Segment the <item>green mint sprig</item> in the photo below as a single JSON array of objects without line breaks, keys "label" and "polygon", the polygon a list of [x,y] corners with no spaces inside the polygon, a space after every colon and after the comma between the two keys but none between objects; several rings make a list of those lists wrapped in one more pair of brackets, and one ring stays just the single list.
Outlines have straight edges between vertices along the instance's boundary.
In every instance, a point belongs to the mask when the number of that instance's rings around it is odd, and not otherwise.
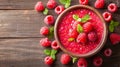
[{"label": "green mint sprig", "polygon": [[72,57],[72,63],[75,63],[76,62],[78,58],[74,57]]},{"label": "green mint sprig", "polygon": [[82,33],[83,32],[83,28],[79,23],[77,26],[77,31],[78,33]]},{"label": "green mint sprig", "polygon": [[54,26],[51,26],[49,29],[48,39],[49,37],[50,39],[54,37]]},{"label": "green mint sprig", "polygon": [[47,15],[48,13],[48,9],[46,7],[43,12],[44,15]]},{"label": "green mint sprig", "polygon": [[60,0],[58,1],[66,7],[64,8],[68,8],[71,4],[71,0]]},{"label": "green mint sprig", "polygon": [[110,32],[114,32],[115,26],[116,28],[119,24],[120,23],[112,20],[109,25],[109,30]]},{"label": "green mint sprig", "polygon": [[75,38],[69,38],[68,41],[70,42],[75,40]]}]

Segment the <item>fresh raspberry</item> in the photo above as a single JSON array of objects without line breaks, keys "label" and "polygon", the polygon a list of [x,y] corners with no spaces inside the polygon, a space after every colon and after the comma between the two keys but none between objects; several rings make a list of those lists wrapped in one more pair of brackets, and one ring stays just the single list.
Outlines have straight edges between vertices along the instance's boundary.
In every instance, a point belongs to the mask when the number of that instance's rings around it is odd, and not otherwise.
[{"label": "fresh raspberry", "polygon": [[45,26],[40,29],[40,34],[43,35],[48,35],[49,33],[49,28]]},{"label": "fresh raspberry", "polygon": [[59,45],[57,43],[55,39],[51,44],[51,47],[56,50],[60,49],[59,48]]},{"label": "fresh raspberry", "polygon": [[47,56],[46,58],[45,56],[44,62],[45,64],[50,65],[53,63],[53,58],[49,56]]},{"label": "fresh raspberry", "polygon": [[39,12],[44,10],[44,6],[42,2],[40,1],[38,2],[37,2],[34,8],[35,8],[35,10]]},{"label": "fresh raspberry", "polygon": [[75,29],[70,29],[69,32],[69,34],[68,34],[70,38],[77,38],[78,34],[77,30]]},{"label": "fresh raspberry", "polygon": [[87,41],[87,37],[86,33],[80,33],[77,38],[77,42],[80,43],[85,44]]},{"label": "fresh raspberry", "polygon": [[108,57],[112,55],[112,50],[109,48],[107,48],[106,50],[105,48],[104,55]]},{"label": "fresh raspberry", "polygon": [[112,19],[112,14],[108,12],[105,12],[102,14],[105,21],[110,22]]},{"label": "fresh raspberry", "polygon": [[60,5],[55,8],[55,13],[58,14],[62,13],[64,10],[64,6]]},{"label": "fresh raspberry", "polygon": [[93,27],[91,23],[92,22],[88,22],[83,25],[84,32],[88,33],[89,32],[93,29]]},{"label": "fresh raspberry", "polygon": [[80,58],[77,63],[77,66],[80,67],[87,67],[88,65],[88,64],[85,58]]},{"label": "fresh raspberry", "polygon": [[47,8],[51,9],[55,8],[57,4],[55,0],[48,0],[47,4]]},{"label": "fresh raspberry", "polygon": [[116,12],[118,9],[117,5],[114,3],[112,3],[108,5],[108,10],[111,12]]},{"label": "fresh raspberry", "polygon": [[105,1],[103,0],[96,0],[95,5],[94,3],[95,8],[103,8],[105,4]]},{"label": "fresh raspberry", "polygon": [[83,5],[88,5],[88,0],[79,0],[79,3]]},{"label": "fresh raspberry", "polygon": [[115,33],[113,33],[110,35],[110,39],[113,45],[114,45],[120,42],[120,35]]},{"label": "fresh raspberry", "polygon": [[71,57],[67,54],[62,54],[60,60],[62,64],[67,64],[71,61]]},{"label": "fresh raspberry", "polygon": [[44,38],[40,40],[40,44],[44,47],[46,47],[51,46],[51,41],[48,40],[48,38]]},{"label": "fresh raspberry", "polygon": [[93,63],[96,67],[100,67],[102,65],[103,61],[103,59],[102,58],[98,56],[99,57],[96,57],[93,59]]},{"label": "fresh raspberry", "polygon": [[90,32],[89,34],[88,32],[88,37],[89,41],[92,41],[93,42],[97,40],[97,34],[94,32]]},{"label": "fresh raspberry", "polygon": [[51,15],[49,15],[44,18],[44,22],[49,25],[55,24],[54,23],[54,17]]}]

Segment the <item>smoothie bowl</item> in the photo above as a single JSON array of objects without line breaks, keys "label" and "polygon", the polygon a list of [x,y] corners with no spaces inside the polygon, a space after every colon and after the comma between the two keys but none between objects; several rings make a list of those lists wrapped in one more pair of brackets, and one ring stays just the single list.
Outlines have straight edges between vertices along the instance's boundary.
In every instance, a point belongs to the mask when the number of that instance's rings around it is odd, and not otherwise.
[{"label": "smoothie bowl", "polygon": [[93,8],[88,6],[82,5],[77,5],[73,6],[63,11],[58,17],[56,21],[54,30],[55,38],[59,45],[62,50],[72,56],[77,57],[89,57],[95,54],[99,51],[101,50],[104,45],[106,41],[107,35],[107,30],[106,26],[107,27],[103,18],[99,12]]}]

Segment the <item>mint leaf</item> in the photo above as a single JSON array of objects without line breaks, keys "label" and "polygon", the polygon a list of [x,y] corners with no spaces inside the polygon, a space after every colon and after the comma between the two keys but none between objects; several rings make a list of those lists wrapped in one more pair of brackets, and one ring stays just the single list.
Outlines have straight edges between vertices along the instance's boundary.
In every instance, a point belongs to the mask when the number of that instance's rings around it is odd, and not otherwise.
[{"label": "mint leaf", "polygon": [[49,38],[53,38],[54,36],[54,27],[52,25],[49,29],[48,39]]},{"label": "mint leaf", "polygon": [[52,49],[51,51],[51,55],[55,55],[57,52],[57,50]]},{"label": "mint leaf", "polygon": [[53,53],[51,56],[53,59],[54,61],[56,58],[56,57]]},{"label": "mint leaf", "polygon": [[75,40],[75,38],[69,38],[68,41],[70,41],[70,42]]},{"label": "mint leaf", "polygon": [[74,64],[77,60],[77,58],[76,57],[72,57],[72,61]]},{"label": "mint leaf", "polygon": [[70,5],[70,3],[66,3],[65,6],[65,8],[68,8]]},{"label": "mint leaf", "polygon": [[89,20],[90,20],[90,15],[86,14],[85,16],[81,18],[81,22],[85,23],[86,22]]},{"label": "mint leaf", "polygon": [[60,0],[58,1],[62,4],[66,4],[67,2],[67,0]]},{"label": "mint leaf", "polygon": [[112,32],[114,31],[114,26],[112,25],[109,26],[109,31]]},{"label": "mint leaf", "polygon": [[77,32],[82,33],[83,32],[83,28],[79,23],[77,26]]},{"label": "mint leaf", "polygon": [[77,21],[79,18],[79,16],[74,14],[73,17],[73,19]]},{"label": "mint leaf", "polygon": [[112,20],[111,21],[109,25],[109,30],[110,32],[114,32],[115,27],[119,25],[119,22],[116,22]]},{"label": "mint leaf", "polygon": [[49,49],[45,49],[44,52],[46,55],[50,56],[51,54],[51,50]]},{"label": "mint leaf", "polygon": [[68,8],[70,6],[71,2],[71,0],[60,0],[58,1],[66,7],[64,8]]},{"label": "mint leaf", "polygon": [[48,13],[48,9],[46,7],[43,12],[44,15],[47,15]]}]

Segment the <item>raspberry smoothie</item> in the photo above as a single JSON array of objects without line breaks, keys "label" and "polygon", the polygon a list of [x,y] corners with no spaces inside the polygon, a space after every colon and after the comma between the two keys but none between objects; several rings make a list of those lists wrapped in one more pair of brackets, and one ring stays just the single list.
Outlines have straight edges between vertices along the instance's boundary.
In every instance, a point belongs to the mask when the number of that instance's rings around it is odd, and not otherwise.
[{"label": "raspberry smoothie", "polygon": [[[58,28],[58,36],[61,43],[67,50],[73,52],[77,54],[84,54],[89,52],[93,50],[97,47],[101,40],[103,35],[103,30],[104,30],[102,21],[100,19],[94,12],[88,9],[87,9],[81,8],[83,9],[78,9],[70,11],[64,15],[64,16],[60,22],[59,21]],[[85,18],[87,17],[84,16],[89,15],[90,18],[88,18],[90,19],[84,22],[77,18],[77,20],[74,19],[77,17],[73,18],[73,14],[74,15],[80,16],[78,17],[81,18],[85,17],[83,20],[87,19]]]}]

